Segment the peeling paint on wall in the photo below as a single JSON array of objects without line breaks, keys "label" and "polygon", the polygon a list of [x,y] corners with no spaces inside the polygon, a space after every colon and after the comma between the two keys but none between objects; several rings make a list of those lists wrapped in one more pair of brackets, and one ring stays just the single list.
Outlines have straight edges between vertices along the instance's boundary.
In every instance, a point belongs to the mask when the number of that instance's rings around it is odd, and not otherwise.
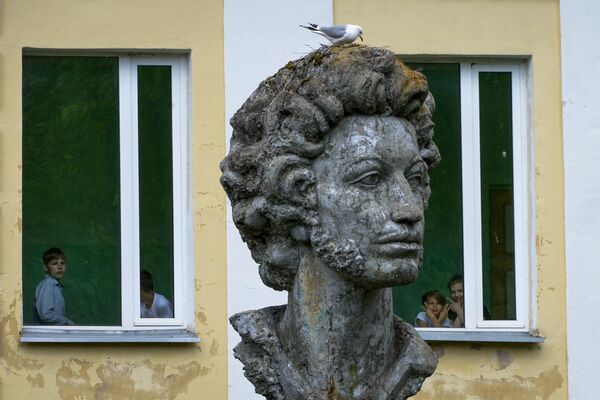
[{"label": "peeling paint on wall", "polygon": [[[19,343],[19,325],[16,314],[16,307],[21,301],[18,291],[8,309],[8,313],[0,319],[1,344],[0,349],[0,364],[9,375],[22,375],[32,388],[39,389],[47,386],[44,375],[54,374],[57,394],[49,397],[63,400],[110,399],[128,399],[151,400],[176,399],[179,395],[187,393],[190,383],[199,376],[206,376],[214,366],[204,366],[196,361],[179,364],[172,362],[155,362],[149,359],[138,362],[117,362],[108,357],[100,363],[84,359],[72,358],[63,361],[58,368],[49,368],[44,362],[25,356],[22,348]],[[219,342],[212,338],[210,349],[211,357],[218,354]]]},{"label": "peeling paint on wall", "polygon": [[498,350],[495,354],[497,359],[497,370],[503,370],[507,368],[513,361],[513,358],[510,352],[502,350]]},{"label": "peeling paint on wall", "polygon": [[[9,373],[17,374],[22,371],[32,371],[39,370],[44,367],[44,362],[23,355],[19,350],[19,325],[16,315],[16,305],[21,303],[21,293],[17,291],[15,297],[9,306],[8,311],[0,320],[0,363],[5,369]],[[0,310],[5,311],[3,304],[0,300]]]},{"label": "peeling paint on wall", "polygon": [[[54,370],[55,380],[59,399],[64,400],[109,399],[130,399],[151,400],[174,399],[181,394],[187,393],[189,384],[197,377],[207,375],[213,367],[203,366],[197,361],[180,364],[154,362],[148,359],[141,362],[113,362],[109,356],[103,363],[97,363],[84,359],[73,358],[63,361],[59,368]],[[16,315],[16,306],[20,301],[20,295],[12,301],[7,313],[0,321],[1,346],[0,351],[0,363],[7,373],[14,375],[26,374],[25,379],[32,388],[44,388],[46,383],[42,373],[47,374],[51,371],[44,362],[24,356],[19,344],[19,326]],[[211,355],[217,355],[219,343],[213,338],[210,349]]]},{"label": "peeling paint on wall", "polygon": [[198,311],[196,314],[196,319],[198,324],[207,325],[207,318],[205,313],[201,311]]},{"label": "peeling paint on wall", "polygon": [[472,350],[479,351],[482,349],[483,345],[480,343],[474,343],[470,345],[470,349]]},{"label": "peeling paint on wall", "polygon": [[481,376],[477,378],[465,380],[457,375],[436,373],[426,384],[423,389],[415,398],[419,400],[459,399],[470,400],[504,400],[508,399],[529,400],[547,400],[555,392],[562,387],[564,379],[560,373],[557,365],[543,371],[539,375],[532,377],[524,377],[517,375],[506,378],[488,378]]},{"label": "peeling paint on wall", "polygon": [[209,372],[211,368],[204,367],[195,361],[186,364],[171,366],[146,360],[141,363],[115,362],[108,360],[94,368],[94,363],[87,361],[75,359],[63,362],[61,367],[56,374],[56,381],[60,398],[62,400],[101,399],[125,399],[148,400],[176,399],[179,394],[187,393],[190,382],[197,377],[205,375]]},{"label": "peeling paint on wall", "polygon": [[39,373],[38,372],[35,376],[30,374],[26,377],[27,380],[30,384],[32,388],[43,388],[44,386],[44,380],[43,376]]},{"label": "peeling paint on wall", "polygon": [[536,235],[536,252],[539,256],[543,256],[546,254],[541,252],[545,245],[551,245],[552,241],[546,239],[540,235]]},{"label": "peeling paint on wall", "polygon": [[213,338],[211,342],[210,351],[209,351],[211,356],[216,356],[218,353],[219,346],[219,342],[217,340]]}]

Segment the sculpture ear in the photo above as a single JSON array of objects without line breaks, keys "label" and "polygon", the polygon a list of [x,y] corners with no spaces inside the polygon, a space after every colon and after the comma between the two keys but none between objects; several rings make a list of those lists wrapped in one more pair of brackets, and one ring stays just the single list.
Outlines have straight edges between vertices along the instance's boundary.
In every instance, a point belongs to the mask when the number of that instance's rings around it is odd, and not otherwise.
[{"label": "sculpture ear", "polygon": [[263,173],[266,182],[265,189],[268,191],[267,196],[273,199],[277,199],[291,205],[300,206],[308,210],[314,210],[316,206],[315,178],[309,161],[294,155],[287,155],[274,158],[265,169]]}]

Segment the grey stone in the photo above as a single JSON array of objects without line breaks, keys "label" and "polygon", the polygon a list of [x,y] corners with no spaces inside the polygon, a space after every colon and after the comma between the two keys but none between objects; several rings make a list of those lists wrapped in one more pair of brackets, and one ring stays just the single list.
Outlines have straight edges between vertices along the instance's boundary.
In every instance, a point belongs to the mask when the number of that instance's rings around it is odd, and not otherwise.
[{"label": "grey stone", "polygon": [[277,290],[288,290],[288,305],[238,313],[229,319],[243,340],[234,350],[255,390],[270,400],[297,399],[340,399],[389,400],[404,399],[416,393],[438,363],[434,353],[411,326],[392,313],[392,287],[412,282],[417,278],[423,255],[424,213],[430,195],[428,171],[441,159],[433,139],[432,115],[435,105],[423,75],[408,68],[388,50],[354,45],[323,48],[288,64],[261,84],[230,121],[234,129],[229,155],[221,162],[222,184],[231,201],[235,223],[258,265],[263,283]]}]

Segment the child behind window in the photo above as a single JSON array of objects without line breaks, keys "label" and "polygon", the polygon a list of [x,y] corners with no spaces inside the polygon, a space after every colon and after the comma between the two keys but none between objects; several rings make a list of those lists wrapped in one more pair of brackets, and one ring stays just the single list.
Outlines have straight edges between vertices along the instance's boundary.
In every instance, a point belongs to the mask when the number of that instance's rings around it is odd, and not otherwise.
[{"label": "child behind window", "polygon": [[170,301],[162,295],[154,291],[154,287],[152,275],[147,270],[142,270],[140,274],[140,291],[141,303],[140,307],[141,318],[173,318],[173,307]]},{"label": "child behind window", "polygon": [[449,281],[447,285],[451,295],[452,302],[449,306],[449,318],[451,319],[453,327],[458,328],[464,328],[464,281],[462,275],[458,274],[453,276]]},{"label": "child behind window", "polygon": [[415,324],[418,327],[439,327],[450,328],[452,327],[452,323],[448,317],[448,307],[444,298],[440,292],[436,290],[425,292],[421,297],[423,310],[416,315]]},{"label": "child behind window", "polygon": [[50,248],[44,252],[42,258],[45,277],[36,287],[33,308],[34,319],[36,324],[55,325],[74,325],[73,321],[66,317],[65,308],[65,302],[62,293],[63,286],[61,282],[66,272],[66,256],[63,251],[58,248]]}]

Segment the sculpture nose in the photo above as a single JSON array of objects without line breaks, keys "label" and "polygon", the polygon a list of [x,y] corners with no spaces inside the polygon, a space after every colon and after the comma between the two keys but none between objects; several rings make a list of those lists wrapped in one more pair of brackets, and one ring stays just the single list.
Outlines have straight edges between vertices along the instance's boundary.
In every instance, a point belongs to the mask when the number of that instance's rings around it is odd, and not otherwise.
[{"label": "sculpture nose", "polygon": [[393,205],[391,212],[391,217],[394,222],[401,223],[415,223],[420,221],[423,217],[422,213],[420,209],[416,204],[410,203],[403,203]]}]

